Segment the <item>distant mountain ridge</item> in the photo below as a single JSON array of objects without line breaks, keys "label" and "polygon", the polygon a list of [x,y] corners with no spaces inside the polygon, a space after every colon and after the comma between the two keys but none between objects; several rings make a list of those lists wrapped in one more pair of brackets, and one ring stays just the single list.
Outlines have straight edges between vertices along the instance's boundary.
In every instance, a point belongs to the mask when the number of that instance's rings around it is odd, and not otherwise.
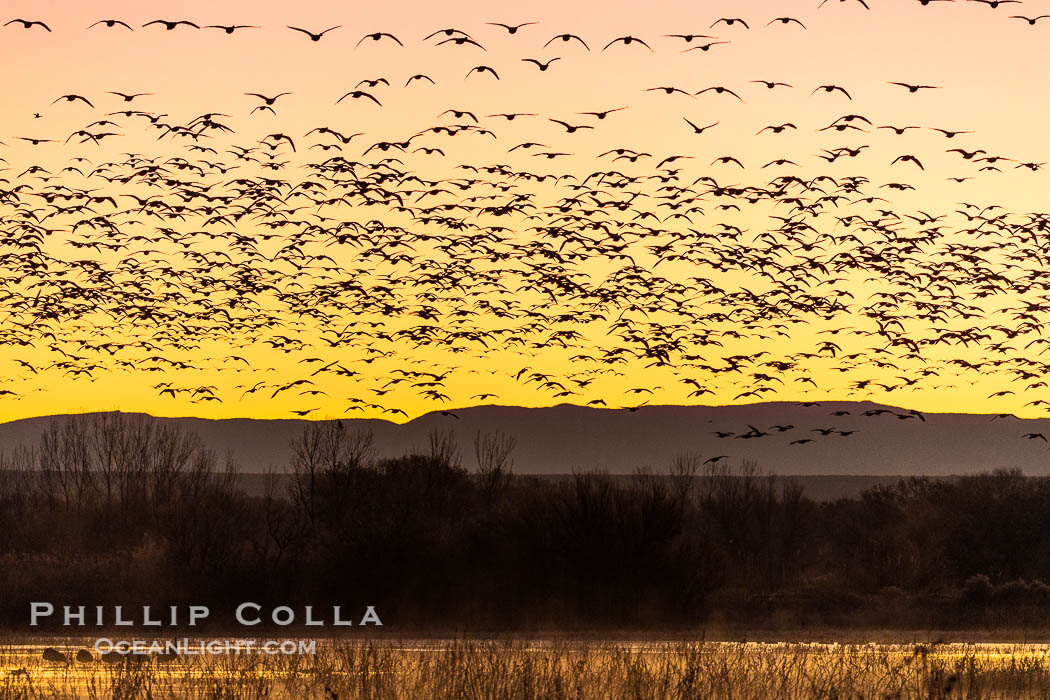
[{"label": "distant mountain ridge", "polygon": [[[1045,440],[1024,438],[1026,434],[1050,433],[1050,419],[1019,419],[976,414],[926,414],[901,418],[907,410],[868,402],[823,401],[813,405],[777,402],[732,406],[645,406],[635,411],[563,405],[541,408],[481,406],[429,413],[401,425],[380,419],[344,419],[346,427],[372,429],[381,456],[395,456],[426,446],[431,431],[451,429],[458,439],[465,467],[474,467],[473,440],[478,431],[501,431],[517,438],[513,468],[520,473],[555,474],[596,468],[626,474],[643,465],[665,472],[676,454],[693,451],[705,459],[725,454],[731,462],[753,459],[761,470],[779,474],[949,475],[1016,467],[1031,475],[1050,475],[1050,450]],[[260,472],[271,466],[285,469],[291,454],[290,444],[310,420],[156,418],[158,422],[175,424],[200,436],[204,445],[222,457],[229,454],[244,472]],[[0,451],[36,443],[51,421],[65,416],[50,416],[0,423]],[[753,427],[769,435],[742,439]],[[731,437],[719,438],[715,431],[733,433]],[[780,433],[771,426],[794,426]],[[837,429],[825,437],[817,429]],[[792,445],[791,441],[807,439],[813,442]],[[880,415],[862,415],[882,409]]]}]

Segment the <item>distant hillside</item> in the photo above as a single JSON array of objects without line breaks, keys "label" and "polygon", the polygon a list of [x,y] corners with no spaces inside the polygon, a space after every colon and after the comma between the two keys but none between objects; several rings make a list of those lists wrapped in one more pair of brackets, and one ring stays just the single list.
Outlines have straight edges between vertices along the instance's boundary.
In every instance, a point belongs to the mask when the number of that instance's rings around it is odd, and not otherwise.
[{"label": "distant hillside", "polygon": [[[664,472],[676,453],[697,452],[705,459],[724,454],[734,461],[753,458],[762,470],[782,474],[842,475],[963,474],[1003,467],[1017,467],[1032,475],[1050,475],[1050,450],[1044,440],[1023,438],[1027,433],[1050,433],[1050,419],[1026,420],[967,414],[926,414],[922,417],[898,418],[906,411],[866,402],[822,402],[818,405],[775,402],[738,406],[646,406],[636,411],[562,405],[546,408],[483,406],[454,410],[454,417],[433,412],[401,425],[382,420],[346,419],[346,426],[371,428],[382,456],[394,456],[426,445],[431,431],[452,429],[458,438],[466,466],[473,467],[473,437],[479,431],[502,431],[516,437],[515,470],[522,473],[553,474],[600,467],[614,473],[628,473],[642,464]],[[159,421],[174,423],[199,434],[205,445],[221,455],[231,454],[245,473],[288,464],[291,442],[308,421],[236,419],[154,418]],[[55,416],[0,423],[0,449],[8,450],[22,444],[33,444]],[[750,432],[751,426],[769,435],[745,439],[736,436]],[[853,433],[845,437],[836,432],[823,436],[814,431],[821,428]],[[886,408],[893,413],[864,417],[863,412]],[[716,431],[734,433],[732,437],[718,438]],[[775,425],[792,427],[782,432],[770,428]],[[804,444],[789,444],[798,439],[814,440]],[[850,415],[832,416],[846,410]]]}]

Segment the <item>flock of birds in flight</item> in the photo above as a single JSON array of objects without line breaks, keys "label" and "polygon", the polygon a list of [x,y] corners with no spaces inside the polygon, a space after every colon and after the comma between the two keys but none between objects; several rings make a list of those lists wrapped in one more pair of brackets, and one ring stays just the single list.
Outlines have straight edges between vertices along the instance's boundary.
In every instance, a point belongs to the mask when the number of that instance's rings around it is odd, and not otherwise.
[{"label": "flock of birds in flight", "polygon": [[[410,417],[383,397],[411,393],[439,406],[451,403],[450,388],[467,373],[484,386],[480,364],[489,354],[518,354],[521,364],[505,377],[554,400],[611,408],[612,396],[590,394],[605,382],[662,370],[695,402],[727,383],[737,389],[732,400],[767,400],[783,389],[821,388],[814,376],[846,376],[851,397],[923,387],[938,389],[988,376],[1009,382],[989,397],[1033,396],[1026,406],[1050,408],[1045,400],[1050,302],[1050,213],[1011,213],[994,204],[963,202],[950,214],[907,210],[887,197],[917,189],[902,178],[927,171],[926,155],[896,152],[884,164],[903,173],[900,181],[874,182],[863,175],[840,173],[801,177],[795,157],[779,156],[757,167],[729,154],[697,162],[690,145],[723,123],[674,115],[683,131],[681,152],[656,155],[621,144],[590,155],[571,151],[571,140],[617,119],[630,103],[577,112],[574,120],[517,112],[487,114],[459,105],[434,115],[439,122],[396,140],[370,140],[369,134],[321,124],[300,135],[276,130],[259,140],[242,142],[227,113],[212,110],[181,121],[148,108],[153,94],[113,91],[103,98],[120,106],[69,134],[0,136],[0,146],[60,147],[70,157],[59,173],[32,162],[10,163],[0,149],[0,270],[5,278],[0,346],[49,350],[48,362],[13,359],[24,380],[47,372],[86,382],[115,371],[162,378],[151,386],[161,396],[198,403],[234,401],[255,395],[294,404],[292,414],[310,416],[346,382],[345,412]],[[946,178],[957,183],[1004,170],[1039,172],[1045,162],[1002,156],[972,144],[974,131],[875,122],[856,108],[849,86],[826,84],[806,89],[813,99],[840,100],[847,110],[813,130],[832,138],[929,130],[970,170]],[[158,19],[139,25],[107,17],[89,25],[91,31],[254,31],[261,26]],[[108,161],[82,150],[117,144],[134,124],[179,147],[179,155],[126,152]],[[573,33],[543,34],[537,45],[587,51],[654,50],[655,41],[627,35],[596,43]],[[544,167],[451,161],[463,136],[488,139],[510,157],[528,154]],[[363,79],[337,99],[384,107],[384,91],[438,82],[420,72],[403,81],[384,76]],[[643,90],[657,99],[715,97],[744,101],[741,88],[656,85]],[[536,141],[508,142],[500,126],[544,119],[563,149]],[[762,21],[718,17],[707,31],[748,31],[760,25],[808,30],[809,21],[785,16]],[[457,28],[441,28],[423,40],[482,53],[491,40]],[[641,382],[615,404],[634,412],[673,388]],[[720,35],[665,34],[689,53],[733,43]],[[249,117],[276,112],[294,91],[243,93],[255,102]],[[870,144],[825,147],[816,157],[829,166],[859,158]],[[488,23],[503,40],[542,32],[542,22]],[[286,27],[310,42],[337,41],[347,27]],[[396,32],[379,31],[349,37],[350,46],[381,41],[403,49],[408,42]],[[245,378],[229,391],[191,379],[205,369]],[[788,432],[794,425],[719,432],[718,438],[755,439]],[[98,111],[99,96],[66,92],[50,103]],[[454,177],[429,178],[409,160],[441,159]],[[464,80],[503,80],[495,66],[466,64]],[[588,173],[543,169],[584,156],[600,166]],[[944,90],[946,86],[887,80],[906,96]],[[51,33],[51,23],[15,17],[2,26]],[[855,432],[828,427],[791,441],[792,446]],[[766,124],[755,137],[799,131],[801,122]],[[754,230],[731,222],[750,212],[762,212],[768,225]],[[794,90],[790,82],[756,78],[752,90]],[[564,56],[519,59],[546,73]],[[925,420],[920,412],[876,410],[869,415]],[[1008,15],[1033,27],[1049,15]],[[494,389],[469,396],[472,403],[501,398]],[[734,179],[758,172],[766,182],[740,185]],[[1018,0],[966,0],[997,9]],[[0,396],[18,399],[26,390],[4,386]],[[915,0],[922,6],[963,0]]]}]

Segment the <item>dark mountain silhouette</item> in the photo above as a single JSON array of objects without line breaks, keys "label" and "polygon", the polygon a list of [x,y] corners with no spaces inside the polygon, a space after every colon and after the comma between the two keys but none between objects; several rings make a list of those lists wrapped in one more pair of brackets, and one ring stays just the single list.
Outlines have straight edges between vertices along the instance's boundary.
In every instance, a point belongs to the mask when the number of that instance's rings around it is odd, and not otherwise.
[{"label": "dark mountain silhouette", "polygon": [[[613,473],[629,473],[641,465],[665,472],[676,453],[695,452],[703,459],[726,454],[731,462],[753,459],[761,470],[778,474],[851,475],[965,474],[1001,468],[1018,468],[1031,475],[1050,475],[1050,449],[1045,441],[1024,435],[1043,433],[1050,437],[1050,419],[1023,419],[974,414],[923,414],[922,419],[902,409],[866,402],[827,401],[814,406],[780,402],[733,406],[646,406],[634,411],[561,405],[544,408],[484,406],[429,413],[403,424],[375,419],[345,419],[347,428],[371,428],[380,456],[397,456],[413,449],[424,449],[433,430],[454,430],[466,467],[474,467],[473,440],[478,431],[501,431],[517,438],[513,468],[520,473],[554,474],[601,467]],[[154,418],[162,422],[172,422],[199,435],[206,446],[222,456],[230,454],[243,472],[256,472],[288,464],[291,442],[309,421],[240,419]],[[0,451],[35,444],[55,416],[0,423]],[[771,434],[752,438],[738,438],[752,427]],[[820,428],[854,433],[821,435]],[[887,409],[882,415],[863,416],[864,411]],[[716,431],[735,433],[732,437],[718,438]],[[771,426],[795,426],[780,433]],[[800,439],[812,439],[808,444],[789,444]],[[835,411],[849,411],[850,415],[834,416]]]}]

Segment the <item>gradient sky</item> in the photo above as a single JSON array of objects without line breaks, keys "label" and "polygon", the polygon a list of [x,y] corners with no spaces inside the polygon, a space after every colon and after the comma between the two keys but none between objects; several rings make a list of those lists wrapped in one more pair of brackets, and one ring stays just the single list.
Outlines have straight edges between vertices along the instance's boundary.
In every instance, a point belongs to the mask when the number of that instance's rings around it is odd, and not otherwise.
[{"label": "gradient sky", "polygon": [[[0,54],[7,65],[0,122],[0,156],[9,162],[0,177],[41,185],[20,173],[34,163],[57,172],[76,154],[100,162],[127,152],[188,157],[184,143],[157,139],[157,131],[128,119],[104,145],[27,144],[16,137],[63,139],[108,113],[134,107],[183,123],[204,112],[222,112],[237,132],[229,143],[251,144],[273,132],[291,133],[301,147],[280,177],[297,179],[296,165],[326,156],[307,149],[306,131],[326,124],[344,133],[365,132],[343,154],[355,158],[374,141],[396,140],[450,120],[437,115],[448,108],[470,109],[499,137],[421,138],[419,144],[444,147],[447,156],[405,155],[406,168],[431,180],[463,176],[455,165],[502,163],[536,172],[586,174],[610,168],[645,175],[662,158],[676,153],[693,157],[676,163],[693,179],[708,174],[724,184],[762,185],[777,175],[863,175],[874,183],[908,182],[918,189],[891,197],[897,212],[951,213],[961,201],[1000,205],[1010,212],[1045,211],[1047,174],[1005,164],[1001,173],[984,173],[945,149],[959,146],[1032,162],[1048,158],[1046,118],[1050,101],[1045,75],[1050,42],[1050,19],[1031,26],[1008,16],[1050,13],[1050,3],[1033,1],[992,9],[978,2],[871,1],[872,9],[833,0],[819,10],[816,2],[536,2],[509,7],[479,2],[296,3],[202,2],[159,3],[117,2],[11,2],[0,16],[46,21],[53,31],[0,27]],[[440,405],[398,388],[383,400],[413,416],[437,408],[471,405],[475,394],[494,393],[487,403],[545,405],[560,401],[512,377],[523,367],[560,374],[571,372],[570,352],[495,350],[457,355],[405,346],[396,356],[356,366],[364,376],[327,387],[331,396],[270,398],[269,390],[242,397],[238,385],[287,382],[304,375],[299,361],[312,353],[277,353],[257,344],[236,350],[257,370],[234,372],[215,360],[229,349],[212,345],[184,356],[196,369],[163,376],[185,386],[220,385],[223,400],[204,404],[157,395],[157,374],[131,369],[97,371],[94,381],[69,378],[60,371],[22,372],[16,358],[41,367],[54,359],[44,344],[0,347],[11,395],[0,400],[0,420],[92,409],[146,411],[158,415],[288,417],[290,409],[317,408],[311,417],[383,415],[379,409],[346,412],[348,395],[373,400],[383,377],[410,360],[454,370],[445,388],[451,400]],[[789,383],[767,399],[864,398],[928,410],[1044,414],[1025,405],[1035,394],[989,395],[1006,387],[1003,377],[966,373],[892,391],[850,391],[850,382],[871,376],[889,381],[900,372],[874,367],[843,373],[830,358],[809,368],[817,387]],[[645,368],[644,363],[620,369],[622,376],[601,376],[572,403],[603,397],[610,407],[641,403],[732,403],[741,385],[728,378],[709,378],[714,394],[696,400],[667,368]],[[746,339],[721,351],[788,353],[813,346],[819,327],[773,339]],[[906,134],[816,131],[851,112],[881,124],[923,126]],[[228,36],[221,31],[140,27],[155,18],[260,25]],[[769,208],[709,214],[703,223],[730,222],[755,234],[769,227]],[[464,30],[488,50],[423,42],[423,36],[450,26]],[[337,99],[361,80],[383,76],[392,84],[369,90],[383,103]],[[549,162],[506,149],[531,139],[573,156]],[[828,164],[815,156],[822,148],[871,145],[860,157]],[[744,99],[710,93],[692,97],[645,91],[664,84],[692,91],[726,85]],[[711,35],[728,43],[692,53],[673,33]],[[596,156],[620,145],[655,156],[633,164]],[[272,114],[249,114],[259,102],[244,92],[283,93]],[[568,135],[547,117],[598,125],[599,129]],[[316,44],[286,24],[316,30],[342,25]],[[581,35],[592,50],[570,43],[542,44],[563,31]],[[602,52],[609,40],[626,35],[642,38],[654,49],[618,44]],[[367,41],[355,47],[362,35],[389,31],[406,44]],[[135,31],[86,26],[109,17],[125,20]],[[485,22],[533,22],[514,36]],[[810,92],[823,83],[844,86],[854,97]],[[936,85],[942,88],[911,94],[889,81]],[[482,115],[522,111],[541,115],[509,122]],[[561,58],[545,73],[519,60]],[[465,74],[479,63],[494,67],[502,78]],[[126,105],[108,91],[153,93]],[[747,168],[707,164],[722,155],[735,155]],[[624,107],[599,123],[578,113]],[[68,93],[84,95],[96,106],[52,101]],[[722,17],[742,17],[751,27],[710,25]],[[799,127],[781,134],[755,132],[786,121]],[[902,154],[917,154],[926,170],[892,160]],[[750,80],[789,82],[794,88],[768,90]],[[717,126],[697,137],[683,119]],[[760,167],[781,156],[796,161],[800,167]],[[807,26],[765,24],[782,15],[797,18]],[[415,73],[427,73],[436,83],[403,84]],[[948,139],[928,127],[975,132]],[[667,275],[688,279],[689,269],[669,265]],[[867,345],[860,340],[839,340],[844,352]],[[931,358],[953,356],[960,349],[931,350]],[[629,394],[636,387],[656,388],[653,394]],[[979,362],[981,348],[961,350]],[[959,185],[948,176],[977,176]],[[244,168],[238,178],[264,172]]]}]

